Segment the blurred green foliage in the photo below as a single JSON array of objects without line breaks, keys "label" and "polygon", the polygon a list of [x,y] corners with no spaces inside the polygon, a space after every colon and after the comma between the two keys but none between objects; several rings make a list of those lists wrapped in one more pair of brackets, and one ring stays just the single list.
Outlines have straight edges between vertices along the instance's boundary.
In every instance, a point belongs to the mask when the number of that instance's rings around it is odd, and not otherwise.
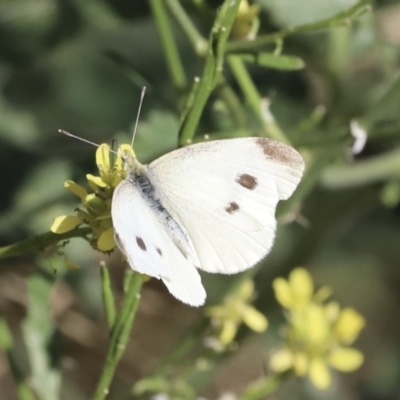
[{"label": "blurred green foliage", "polygon": [[[280,215],[298,209],[297,222],[280,226],[274,249],[256,270],[256,307],[267,314],[270,326],[265,334],[254,336],[245,327],[239,331],[237,351],[215,357],[204,349],[199,331],[204,332],[201,310],[190,309],[176,302],[155,279],[145,285],[132,334],[110,390],[109,399],[130,399],[133,384],[157,371],[165,372],[161,387],[172,386],[177,393],[197,393],[213,400],[227,392],[240,393],[251,382],[269,373],[264,370],[267,358],[279,342],[279,307],[273,297],[272,280],[301,265],[307,268],[320,286],[331,286],[340,305],[354,307],[368,321],[357,346],[365,354],[365,364],[354,375],[334,375],[334,384],[328,392],[319,392],[305,382],[294,380],[280,388],[279,398],[313,399],[390,400],[399,398],[400,366],[399,269],[400,249],[400,77],[400,5],[398,1],[376,0],[366,12],[335,19],[359,2],[355,0],[257,0],[260,7],[258,39],[253,43],[230,39],[223,77],[206,103],[193,141],[201,141],[206,134],[212,138],[283,133],[302,153],[308,165],[306,177],[294,199],[281,206]],[[0,0],[0,217],[0,242],[4,246],[48,231],[54,217],[71,211],[77,204],[62,186],[67,178],[83,183],[86,172],[95,172],[94,148],[56,133],[59,128],[96,142],[129,142],[142,86],[147,86],[135,147],[139,160],[146,163],[178,146],[182,109],[195,77],[202,74],[205,58],[204,47],[220,1],[183,0],[179,2],[204,39],[199,48],[182,29],[173,1],[165,1],[184,76],[174,78],[148,1],[36,0]],[[0,399],[33,399],[32,388],[40,399],[90,399],[103,367],[107,347],[108,329],[101,301],[100,262],[105,256],[93,252],[85,241],[75,239],[65,246],[69,256],[83,268],[78,271],[67,271],[55,247],[43,254],[2,260],[0,272],[0,348]],[[235,277],[203,275],[209,304],[215,304],[235,282]],[[119,255],[107,259],[117,306],[121,303],[123,267]],[[354,141],[349,125],[355,119],[367,133],[367,144],[359,155],[350,153]],[[255,109],[261,98],[269,97],[272,120],[265,124],[265,115]],[[261,38],[270,38],[256,50],[266,53],[259,63],[253,61],[254,51],[246,49]],[[246,82],[236,61],[247,51],[244,61],[252,82]],[[326,29],[315,29],[322,20]]]}]

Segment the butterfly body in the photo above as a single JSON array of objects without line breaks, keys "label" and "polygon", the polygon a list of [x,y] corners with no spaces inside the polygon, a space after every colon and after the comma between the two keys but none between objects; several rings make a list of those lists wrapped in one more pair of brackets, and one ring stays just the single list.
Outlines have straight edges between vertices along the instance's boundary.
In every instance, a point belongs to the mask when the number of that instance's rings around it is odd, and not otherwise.
[{"label": "butterfly body", "polygon": [[126,161],[128,177],[115,188],[112,204],[112,216],[116,241],[134,270],[163,280],[171,293],[185,303],[196,306],[204,303],[206,295],[196,268],[215,273],[233,274],[249,268],[262,259],[270,251],[276,230],[275,209],[279,200],[288,199],[300,181],[304,166],[301,156],[291,147],[276,141],[264,138],[241,138],[209,142],[188,146],[169,153],[146,166],[141,164],[135,159]]}]

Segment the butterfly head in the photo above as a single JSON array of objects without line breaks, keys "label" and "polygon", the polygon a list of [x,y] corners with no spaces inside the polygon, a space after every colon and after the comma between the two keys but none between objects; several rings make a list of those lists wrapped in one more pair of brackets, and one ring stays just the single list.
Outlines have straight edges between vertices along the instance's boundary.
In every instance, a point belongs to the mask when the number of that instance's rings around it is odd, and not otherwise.
[{"label": "butterfly head", "polygon": [[133,149],[130,145],[121,145],[118,151],[118,155],[121,160],[121,165],[123,169],[127,175],[134,174],[139,174],[143,171],[144,167],[137,159],[135,153]]}]

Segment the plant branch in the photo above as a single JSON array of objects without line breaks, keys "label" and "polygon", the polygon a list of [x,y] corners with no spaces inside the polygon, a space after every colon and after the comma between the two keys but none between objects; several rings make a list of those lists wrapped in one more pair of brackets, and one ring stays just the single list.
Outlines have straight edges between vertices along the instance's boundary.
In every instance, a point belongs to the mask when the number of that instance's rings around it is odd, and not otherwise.
[{"label": "plant branch", "polygon": [[61,241],[66,240],[77,237],[86,238],[91,232],[91,228],[78,228],[62,234],[56,234],[52,232],[48,232],[40,235],[35,236],[26,240],[19,242],[0,248],[0,259],[9,257],[27,255],[36,253],[45,250],[49,246],[54,245]]},{"label": "plant branch", "polygon": [[348,24],[350,19],[358,17],[371,9],[370,4],[372,0],[362,0],[350,8],[349,8],[335,15],[335,16],[320,20],[316,22],[306,24],[287,28],[273,34],[261,35],[254,40],[250,41],[239,41],[228,43],[225,50],[229,53],[246,52],[253,52],[264,48],[269,45],[275,44],[280,40],[297,33],[306,33],[341,25]]},{"label": "plant branch", "polygon": [[274,119],[271,114],[265,115],[265,112],[263,113],[262,99],[249,74],[243,62],[239,56],[230,55],[232,56],[228,56],[228,63],[248,103],[264,130],[266,135],[270,137],[286,143],[290,143],[288,139]]},{"label": "plant branch", "polygon": [[207,54],[204,70],[197,87],[195,97],[193,104],[182,123],[180,130],[180,144],[183,145],[190,143],[193,138],[205,105],[212,91],[219,81],[222,71],[226,43],[228,39],[237,11],[240,4],[240,0],[225,0],[219,12],[212,28],[208,43]]},{"label": "plant branch", "polygon": [[191,44],[197,55],[204,56],[207,48],[207,40],[202,36],[186,13],[180,2],[177,0],[165,0],[167,6],[170,12],[173,16],[181,29]]},{"label": "plant branch", "polygon": [[169,21],[168,20],[167,13],[164,5],[164,1],[160,0],[150,0],[149,2],[157,28],[167,64],[168,69],[172,80],[178,92],[183,93],[187,87],[187,81],[184,69],[182,65],[176,44]]},{"label": "plant branch", "polygon": [[323,186],[332,189],[343,189],[375,183],[381,181],[385,181],[389,179],[398,179],[400,168],[400,148],[395,149],[387,152],[356,163],[352,165],[342,165],[330,166],[323,171],[321,177],[321,182]]}]

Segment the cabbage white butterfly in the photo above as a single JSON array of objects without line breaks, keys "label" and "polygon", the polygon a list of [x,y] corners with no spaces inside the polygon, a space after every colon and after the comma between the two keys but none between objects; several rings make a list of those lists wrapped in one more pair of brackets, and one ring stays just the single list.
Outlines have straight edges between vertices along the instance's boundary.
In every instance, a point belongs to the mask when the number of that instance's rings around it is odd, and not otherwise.
[{"label": "cabbage white butterfly", "polygon": [[[275,210],[278,202],[289,198],[299,184],[304,168],[303,159],[294,148],[272,139],[252,137],[213,141],[187,146],[171,152],[157,159],[148,165],[143,165],[129,153],[122,155],[127,176],[114,190],[111,207],[111,214],[115,236],[115,241],[133,270],[162,280],[172,295],[183,302],[192,306],[199,306],[205,303],[206,295],[197,268],[212,273],[233,274],[243,271],[253,266],[268,254],[272,246],[276,228]],[[131,146],[134,140],[145,88],[143,88]],[[60,130],[64,134],[95,146],[98,144]]]},{"label": "cabbage white butterfly", "polygon": [[124,157],[127,176],[116,188],[113,195],[111,211],[116,243],[126,257],[130,267],[136,271],[162,280],[172,295],[186,304],[197,306],[203,305],[207,296],[197,268],[213,273],[233,274],[248,269],[265,257],[272,247],[276,226],[275,211],[278,201],[288,199],[297,187],[303,173],[304,163],[299,153],[290,146],[271,139],[254,137],[213,141],[187,146],[171,152],[146,165],[140,164],[136,158]]}]

